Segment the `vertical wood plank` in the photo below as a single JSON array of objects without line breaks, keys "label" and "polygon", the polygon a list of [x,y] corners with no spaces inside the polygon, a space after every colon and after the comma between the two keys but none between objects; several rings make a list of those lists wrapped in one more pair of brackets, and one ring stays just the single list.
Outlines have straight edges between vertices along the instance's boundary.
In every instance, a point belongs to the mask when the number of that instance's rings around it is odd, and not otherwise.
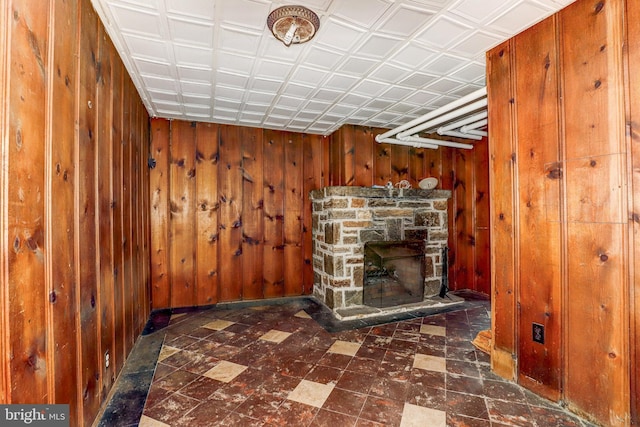
[{"label": "vertical wood plank", "polygon": [[626,282],[623,245],[625,232],[623,224],[568,223],[568,246],[572,249],[568,267],[568,296],[575,302],[567,307],[567,356],[571,362],[566,365],[565,378],[565,396],[571,408],[588,414],[609,425],[626,425],[623,421],[629,412],[629,361],[625,352],[625,338],[627,329],[621,326],[626,309],[622,288]]},{"label": "vertical wood plank", "polygon": [[[196,129],[196,214],[197,239],[196,276],[196,305],[207,305],[217,303],[219,294],[218,235],[218,216],[219,204],[217,188],[218,178],[218,126],[213,124],[198,123]],[[159,182],[154,193],[156,198],[160,198],[164,182]],[[166,271],[162,271],[163,287],[169,278]],[[162,233],[160,239],[166,239],[166,234]],[[170,243],[164,240],[164,246]],[[165,260],[158,259],[159,264]],[[159,243],[158,250],[163,246]],[[162,204],[159,199],[156,204]]]},{"label": "vertical wood plank", "polygon": [[235,126],[220,126],[219,148],[220,156],[218,171],[220,211],[219,219],[220,229],[219,259],[220,265],[225,267],[219,273],[220,293],[220,301],[236,301],[242,299],[243,270],[242,249],[242,220],[243,216],[242,175],[242,152],[239,128]]},{"label": "vertical wood plank", "polygon": [[629,91],[629,118],[627,122],[630,127],[628,137],[630,147],[628,151],[630,165],[628,166],[630,178],[629,184],[630,228],[630,246],[631,252],[629,277],[630,277],[630,316],[631,398],[631,423],[640,424],[640,418],[640,26],[630,24],[640,21],[640,2],[627,0],[626,5],[627,38],[628,48],[627,52],[629,69],[626,85]]},{"label": "vertical wood plank", "polygon": [[391,180],[394,185],[404,180],[409,181],[409,151],[410,147],[398,145],[391,145]]},{"label": "vertical wood plank", "polygon": [[489,125],[491,132],[489,136],[490,170],[490,203],[491,215],[490,219],[492,236],[491,255],[492,341],[492,368],[501,376],[513,379],[515,374],[515,368],[512,356],[516,351],[515,322],[516,256],[514,243],[517,233],[514,206],[514,164],[515,158],[514,127],[511,56],[511,42],[507,41],[487,53],[487,78]]},{"label": "vertical wood plank", "polygon": [[114,274],[114,317],[115,321],[114,328],[116,335],[113,356],[114,370],[117,375],[123,367],[126,356],[125,350],[124,329],[126,324],[124,307],[125,301],[123,237],[123,130],[123,81],[124,67],[120,62],[112,67],[112,85],[113,89],[112,118],[112,147],[113,163],[112,180],[113,196],[112,214],[114,227],[113,232]]},{"label": "vertical wood plank", "polygon": [[8,247],[6,264],[8,276],[7,289],[8,295],[9,347],[12,357],[9,363],[11,403],[26,403],[34,400],[47,402],[47,376],[51,373],[47,367],[47,341],[46,292],[44,256],[45,252],[44,193],[45,180],[44,171],[45,136],[43,124],[46,118],[46,78],[48,42],[48,10],[38,10],[36,2],[26,1],[13,1],[11,12],[11,62],[8,66],[8,78],[11,83],[8,102],[12,105],[8,117],[7,166],[7,209]]},{"label": "vertical wood plank", "polygon": [[390,144],[383,143],[375,146],[374,171],[374,185],[386,185],[391,179],[391,157],[392,149]]},{"label": "vertical wood plank", "polygon": [[342,185],[350,186],[354,184],[356,180],[355,161],[355,146],[357,138],[357,133],[358,133],[353,125],[345,125],[341,130],[341,148],[342,152],[341,159],[342,172],[340,181]]},{"label": "vertical wood plank", "polygon": [[264,138],[265,142],[263,155],[265,164],[271,166],[264,169],[264,282],[264,298],[272,298],[284,295],[284,236],[283,232],[284,218],[284,164],[284,145],[282,133],[276,131],[266,130]]},{"label": "vertical wood plank", "polygon": [[[96,141],[97,151],[97,217],[96,221],[98,225],[98,266],[100,301],[99,317],[100,321],[100,337],[101,341],[99,358],[103,360],[107,351],[110,357],[114,354],[114,342],[115,338],[114,323],[114,311],[113,240],[113,227],[111,209],[113,197],[112,192],[112,172],[113,168],[112,139],[112,98],[110,42],[101,25],[98,32],[98,65],[96,106],[97,110],[97,137]],[[102,369],[102,389],[101,396],[106,397],[115,379],[115,374],[112,363]]]},{"label": "vertical wood plank", "polygon": [[[302,229],[303,202],[304,198],[302,193],[304,188],[303,179],[303,164],[301,135],[288,133],[285,137],[285,158],[284,168],[286,175],[284,197],[284,288],[285,296],[302,294],[302,283],[303,277],[302,270],[303,262]],[[350,142],[345,155],[345,159],[349,159],[349,164],[353,164],[353,144]],[[353,166],[348,169],[348,178],[353,183]]]},{"label": "vertical wood plank", "polygon": [[[518,344],[519,383],[552,400],[559,400],[561,387],[562,290],[561,265],[561,235],[559,203],[562,172],[559,148],[558,101],[558,55],[556,45],[556,20],[551,18],[515,37],[515,64],[516,122],[528,124],[517,128],[518,194],[520,234],[518,251],[522,260],[519,281],[518,303],[520,308],[518,333],[520,337]],[[544,345],[531,340],[533,323],[545,326],[545,340]]]},{"label": "vertical wood plank", "polygon": [[75,124],[77,68],[77,42],[76,31],[78,20],[76,1],[55,3],[53,28],[54,34],[66,34],[68,37],[53,37],[53,78],[51,91],[50,114],[56,118],[50,122],[51,134],[49,152],[50,189],[51,199],[49,208],[48,227],[50,231],[50,247],[55,248],[56,254],[51,260],[51,274],[49,292],[49,300],[51,304],[51,318],[53,345],[53,371],[55,391],[52,401],[70,403],[70,424],[77,425],[82,404],[78,402],[78,365],[76,333],[76,287],[74,271],[75,259],[74,247],[75,215],[74,205],[75,175],[74,153],[76,142]]},{"label": "vertical wood plank", "polygon": [[132,196],[132,244],[131,246],[133,255],[132,262],[133,291],[132,302],[134,306],[133,317],[132,338],[134,343],[141,330],[141,324],[143,321],[144,310],[142,305],[143,281],[140,275],[141,264],[140,251],[140,232],[141,234],[140,215],[141,211],[139,191],[140,175],[141,140],[140,121],[141,114],[139,100],[131,93],[132,109],[132,142],[131,146],[132,152],[132,174],[131,178]]},{"label": "vertical wood plank", "polygon": [[461,289],[470,288],[473,284],[473,277],[470,271],[469,264],[473,265],[475,239],[470,226],[472,219],[472,208],[469,196],[473,194],[472,182],[469,178],[469,173],[471,168],[467,168],[467,157],[471,164],[474,153],[470,151],[456,150],[454,156],[454,176],[453,191],[455,195],[453,198],[454,202],[453,215],[453,229],[449,231],[455,237],[455,243],[449,254],[451,267],[453,268],[453,272],[452,289]]},{"label": "vertical wood plank", "polygon": [[[628,343],[628,268],[625,235],[626,184],[622,172],[626,166],[626,159],[620,154],[626,147],[623,85],[624,1],[615,0],[598,4],[578,1],[560,12],[563,66],[563,112],[565,126],[566,176],[566,206],[568,245],[571,255],[567,257],[567,288],[565,301],[567,305],[567,329],[565,349],[567,360],[564,389],[566,400],[571,408],[588,413],[602,424],[623,425],[630,411]],[[591,37],[583,37],[586,30]]]},{"label": "vertical wood plank", "polygon": [[[0,283],[9,284],[8,272],[6,268],[8,252],[7,214],[8,199],[7,195],[8,183],[7,168],[1,168],[0,173],[0,276]],[[0,99],[7,99],[7,93],[9,89],[10,81],[7,61],[9,49],[8,42],[8,35],[12,26],[8,23],[9,9],[9,2],[0,4]],[[2,286],[0,290],[0,354],[7,354],[9,335],[9,327],[8,286]],[[1,102],[0,107],[0,164],[8,164],[7,148],[9,121],[6,102]],[[0,362],[0,402],[8,403],[10,394],[9,362],[4,357]]]},{"label": "vertical wood plank", "polygon": [[422,179],[427,177],[425,170],[426,170],[426,164],[427,158],[425,153],[427,150],[423,148],[417,148],[411,147],[409,150],[409,167],[408,180],[413,188],[419,188],[418,185]]},{"label": "vertical wood plank", "polygon": [[89,422],[100,406],[100,369],[98,332],[99,328],[98,310],[99,296],[96,285],[98,280],[96,269],[96,140],[97,133],[96,122],[96,82],[97,64],[94,60],[98,57],[97,46],[98,19],[90,4],[83,2],[81,9],[80,25],[82,29],[82,36],[79,41],[81,64],[79,76],[79,136],[77,170],[77,209],[79,213],[76,234],[78,281],[80,285],[80,324],[82,368],[83,419]]},{"label": "vertical wood plank", "polygon": [[[322,151],[324,137],[316,135],[304,135],[303,140],[304,196],[303,231],[303,244],[304,258],[303,281],[303,294],[307,295],[313,292],[314,277],[313,264],[312,215],[312,202],[309,195],[311,191],[322,187],[322,173],[323,169],[322,158],[323,160]],[[356,143],[356,156],[357,152],[358,143]]]},{"label": "vertical wood plank", "polygon": [[123,225],[122,229],[123,233],[121,242],[121,246],[123,253],[123,275],[125,295],[124,296],[124,323],[122,332],[125,354],[129,354],[133,344],[133,333],[134,303],[132,299],[134,282],[133,284],[132,267],[133,260],[132,249],[132,203],[131,199],[132,195],[131,189],[132,171],[132,120],[133,108],[131,91],[134,90],[131,81],[125,77],[123,84],[123,91],[124,95],[123,104],[123,113],[122,164],[122,196],[123,200],[122,209],[122,221]]},{"label": "vertical wood plank", "polygon": [[169,221],[170,162],[170,121],[163,119],[151,119],[151,154],[156,166],[150,170],[151,204],[151,220],[153,225],[151,235],[151,267],[152,305],[154,309],[167,308],[171,306],[171,274],[169,254],[170,254]]},{"label": "vertical wood plank", "polygon": [[374,139],[374,135],[369,128],[356,127],[355,130],[354,160],[355,168],[355,180],[353,185],[358,186],[372,186],[374,181],[373,175],[374,171],[374,146],[377,144]]},{"label": "vertical wood plank", "polygon": [[242,252],[243,272],[242,295],[243,299],[263,299],[263,269],[264,243],[262,237],[264,233],[263,197],[264,185],[264,167],[262,130],[253,128],[242,128],[240,142],[242,146],[242,200],[243,204],[242,233]]},{"label": "vertical wood plank", "polygon": [[475,191],[475,203],[473,217],[474,223],[475,243],[474,272],[474,289],[478,292],[488,295],[490,294],[490,261],[490,234],[489,229],[490,225],[489,184],[489,165],[488,140],[485,138],[474,145],[475,159],[474,164],[470,165],[473,170],[473,179]]},{"label": "vertical wood plank", "polygon": [[196,295],[195,286],[195,214],[194,210],[195,206],[195,124],[184,121],[171,121],[170,164],[170,265],[172,276],[171,307],[184,307],[194,305]]}]

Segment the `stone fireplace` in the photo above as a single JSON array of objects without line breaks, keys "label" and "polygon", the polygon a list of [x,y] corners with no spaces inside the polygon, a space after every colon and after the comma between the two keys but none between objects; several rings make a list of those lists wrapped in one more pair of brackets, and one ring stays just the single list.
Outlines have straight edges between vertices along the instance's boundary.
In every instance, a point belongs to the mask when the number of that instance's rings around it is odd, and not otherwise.
[{"label": "stone fireplace", "polygon": [[313,207],[313,232],[314,296],[321,301],[339,317],[347,310],[365,306],[363,287],[365,280],[365,244],[372,242],[409,242],[414,245],[418,242],[423,245],[422,270],[424,277],[421,299],[438,295],[442,281],[442,249],[447,246],[448,233],[447,204],[452,192],[445,190],[397,189],[342,186],[325,188],[311,192]]}]

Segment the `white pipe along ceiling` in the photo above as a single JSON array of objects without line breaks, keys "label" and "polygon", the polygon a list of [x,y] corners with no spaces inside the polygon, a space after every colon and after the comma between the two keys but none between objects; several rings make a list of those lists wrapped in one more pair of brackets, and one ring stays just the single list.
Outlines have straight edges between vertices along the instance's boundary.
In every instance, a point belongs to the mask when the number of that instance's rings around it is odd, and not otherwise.
[{"label": "white pipe along ceiling", "polygon": [[488,135],[486,128],[488,123],[487,102],[487,91],[484,87],[398,127],[376,136],[377,143],[386,143],[424,148],[436,149],[440,146],[465,149],[472,149],[474,145],[459,142],[428,138],[420,136],[421,132],[466,139],[473,141],[480,140]]}]

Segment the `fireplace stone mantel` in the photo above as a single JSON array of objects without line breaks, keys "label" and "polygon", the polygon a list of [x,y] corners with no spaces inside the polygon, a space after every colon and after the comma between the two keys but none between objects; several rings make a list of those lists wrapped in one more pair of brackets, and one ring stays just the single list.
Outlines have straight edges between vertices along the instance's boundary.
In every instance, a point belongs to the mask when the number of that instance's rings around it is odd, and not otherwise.
[{"label": "fireplace stone mantel", "polygon": [[446,190],[398,189],[346,186],[334,186],[312,191],[310,195],[313,204],[314,282],[314,296],[339,315],[340,310],[363,306],[364,244],[373,241],[386,241],[419,240],[425,242],[425,297],[431,297],[439,292],[442,276],[442,250],[448,243],[448,224],[447,207],[452,191]]},{"label": "fireplace stone mantel", "polygon": [[381,188],[353,186],[330,186],[317,190],[311,192],[311,200],[318,200],[329,197],[350,197],[382,199],[403,199],[408,200],[417,199],[421,200],[430,199],[447,199],[451,198],[451,190],[441,190],[435,189],[431,190],[415,189]]}]

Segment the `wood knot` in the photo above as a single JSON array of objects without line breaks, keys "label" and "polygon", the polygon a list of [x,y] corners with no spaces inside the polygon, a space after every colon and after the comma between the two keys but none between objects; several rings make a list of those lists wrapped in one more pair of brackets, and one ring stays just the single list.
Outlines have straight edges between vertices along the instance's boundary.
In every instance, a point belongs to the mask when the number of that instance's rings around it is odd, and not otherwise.
[{"label": "wood knot", "polygon": [[599,79],[595,81],[594,86],[597,89],[601,87],[602,83],[600,79]]},{"label": "wood knot", "polygon": [[594,9],[596,14],[600,13],[603,9],[605,5],[604,6],[604,2],[601,1],[597,3]]},{"label": "wood knot", "polygon": [[599,257],[602,262],[604,262],[608,261],[608,256],[605,254],[600,254],[600,256]]},{"label": "wood knot", "polygon": [[95,308],[96,302],[95,296],[93,295],[91,295],[90,304],[92,308]]},{"label": "wood knot", "polygon": [[593,167],[594,167],[598,164],[597,163],[595,160],[591,160],[590,162],[590,166]]},{"label": "wood knot", "polygon": [[55,291],[56,290],[52,290],[49,295],[49,302],[51,303],[55,303],[57,299],[57,295]]}]

